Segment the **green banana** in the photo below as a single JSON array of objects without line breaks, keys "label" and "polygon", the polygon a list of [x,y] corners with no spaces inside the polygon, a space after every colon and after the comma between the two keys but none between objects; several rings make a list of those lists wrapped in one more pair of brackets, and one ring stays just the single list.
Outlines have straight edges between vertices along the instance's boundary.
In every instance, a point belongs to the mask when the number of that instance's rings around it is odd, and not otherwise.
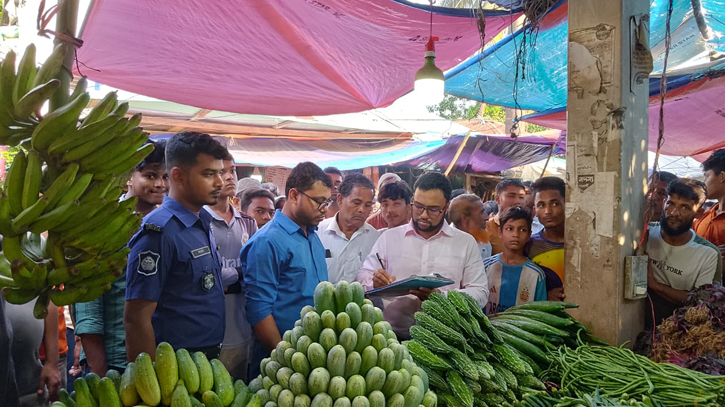
[{"label": "green banana", "polygon": [[4,275],[0,275],[0,288],[9,287],[16,287],[16,285],[15,281],[11,278]]},{"label": "green banana", "polygon": [[46,101],[59,89],[61,82],[55,78],[46,83],[39,85],[31,90],[20,99],[14,106],[14,114],[19,119],[25,119],[30,117],[34,112],[38,112]]},{"label": "green banana", "polygon": [[31,280],[32,288],[39,290],[47,286],[48,266],[48,262],[41,263],[37,263],[34,267],[31,272]]},{"label": "green banana", "polygon": [[10,263],[5,256],[4,252],[0,252],[0,275],[7,277],[12,277],[11,267]]},{"label": "green banana", "polygon": [[99,199],[104,198],[105,194],[113,187],[115,180],[111,179],[100,181],[95,181],[81,198],[81,205],[89,201],[94,201]]},{"label": "green banana", "polygon": [[106,200],[101,199],[86,202],[80,201],[80,205],[73,215],[60,225],[53,228],[53,232],[59,233],[61,236],[67,231],[76,227],[80,224],[88,221],[99,211],[105,206]]},{"label": "green banana", "polygon": [[21,261],[17,260],[13,260],[11,263],[11,276],[14,281],[16,286],[23,288],[34,288],[32,277],[31,273]]},{"label": "green banana", "polygon": [[101,251],[107,240],[118,234],[119,230],[127,223],[131,221],[131,217],[134,213],[123,211],[117,211],[115,215],[107,220],[106,224],[91,231],[69,242],[68,245],[74,247],[82,249],[90,253],[97,253]]},{"label": "green banana", "polygon": [[120,121],[121,117],[114,115],[110,115],[105,118],[81,129],[71,127],[50,144],[48,151],[49,154],[62,154],[82,145],[90,140],[95,138],[103,134]]},{"label": "green banana", "polygon": [[68,100],[73,100],[77,98],[80,94],[85,93],[87,89],[88,81],[86,77],[85,76],[81,76],[81,77],[77,82],[73,91],[70,96]]},{"label": "green banana", "polygon": [[87,293],[79,297],[76,301],[78,303],[88,302],[96,299],[102,295],[102,294],[111,289],[112,282],[105,282],[107,283],[93,287],[89,287]]},{"label": "green banana", "polygon": [[11,226],[11,222],[10,207],[9,198],[3,193],[0,197],[0,235],[7,236],[13,235]]},{"label": "green banana", "polygon": [[40,233],[51,230],[64,222],[77,211],[80,206],[79,201],[73,201],[65,204],[45,213],[39,217],[32,223],[29,225],[28,230],[34,233]]},{"label": "green banana", "polygon": [[37,150],[45,151],[56,137],[64,132],[70,127],[76,125],[80,113],[87,105],[90,100],[90,95],[85,93],[74,100],[66,104],[45,116],[38,126],[35,129],[31,138],[32,147]]},{"label": "green banana", "polygon": [[2,290],[2,294],[4,298],[8,303],[15,304],[24,304],[30,301],[38,295],[38,293],[36,290],[24,288],[14,287],[3,287]]},{"label": "green banana", "polygon": [[12,165],[6,177],[4,188],[4,192],[8,197],[10,205],[10,213],[16,215],[23,211],[22,199],[23,191],[23,187],[28,160],[23,150],[21,150],[16,154]]},{"label": "green banana", "polygon": [[92,181],[93,174],[85,173],[78,176],[77,174],[75,180],[73,184],[68,188],[64,194],[57,203],[55,207],[58,207],[77,200],[81,197],[88,187]]},{"label": "green banana", "polygon": [[129,120],[127,129],[132,129],[135,127],[139,126],[142,120],[142,113],[139,112],[131,116],[128,120]]},{"label": "green banana", "polygon": [[[63,155],[62,162],[71,162],[80,160],[81,168],[85,166],[85,160],[81,160],[82,158],[90,156],[102,147],[115,144],[117,137],[122,134],[127,125],[128,121],[127,119],[120,119],[109,129],[92,138],[88,138],[87,141],[79,146],[69,150]],[[111,156],[104,157],[108,160]]]},{"label": "green banana", "polygon": [[8,146],[16,146],[25,142],[29,140],[36,125],[19,125],[16,123],[12,125],[1,129],[5,130],[6,136],[3,143]]},{"label": "green banana", "polygon": [[154,151],[154,145],[151,143],[147,143],[135,151],[131,156],[127,157],[124,161],[95,174],[96,177],[104,178],[111,175],[121,175],[131,171],[147,156]]},{"label": "green banana", "polygon": [[77,267],[71,266],[65,267],[55,268],[48,273],[48,284],[52,286],[59,286],[71,280],[74,276],[78,275],[79,271]]},{"label": "green banana", "polygon": [[47,288],[40,292],[40,293],[34,307],[33,312],[35,319],[44,319],[48,314],[48,307],[50,303],[50,298],[52,290],[49,288]]},{"label": "green banana", "polygon": [[10,50],[6,55],[0,66],[0,128],[11,125],[14,121],[12,115],[14,103],[13,100],[13,92],[16,75],[15,70],[15,65],[16,55],[14,51]]},{"label": "green banana", "polygon": [[57,287],[52,290],[51,296],[51,300],[55,305],[60,306],[64,306],[72,304],[78,302],[77,300],[84,294],[88,292],[88,288],[85,286],[66,286],[61,290]]},{"label": "green banana", "polygon": [[31,88],[35,87],[33,84],[37,73],[36,62],[36,46],[32,43],[27,46],[27,47],[19,62],[18,71],[14,85],[13,92],[13,101],[16,105],[19,100],[25,96]]},{"label": "green banana", "polygon": [[93,173],[99,172],[105,168],[112,167],[123,161],[131,155],[148,141],[148,135],[139,127],[135,127],[120,137],[113,140],[80,161],[80,166],[84,171]]},{"label": "green banana", "polygon": [[68,47],[65,43],[61,43],[56,47],[48,58],[38,70],[32,87],[34,87],[47,82],[57,76],[62,66]]},{"label": "green banana", "polygon": [[36,151],[29,151],[27,157],[28,157],[28,161],[25,173],[23,190],[22,195],[22,203],[23,209],[27,209],[37,201],[39,196],[42,179],[42,167],[43,163],[42,159]]},{"label": "green banana", "polygon": [[19,261],[24,267],[29,267],[35,263],[23,252],[21,243],[22,241],[22,236],[16,236],[12,237],[4,235],[2,245],[3,252],[7,260],[12,264],[15,260]]},{"label": "green banana", "polygon": [[46,197],[42,197],[14,218],[11,222],[11,228],[16,233],[21,233],[27,231],[27,226],[41,216],[48,204],[48,200]]},{"label": "green banana", "polygon": [[[113,114],[114,114],[120,117],[124,117],[129,110],[130,106],[128,102],[123,102],[119,104],[113,112]],[[135,124],[134,127],[136,126]]]},{"label": "green banana", "polygon": [[137,213],[136,212],[116,234],[108,239],[104,244],[101,252],[102,254],[115,252],[126,246],[133,235],[139,231],[142,222],[143,216]]},{"label": "green banana", "polygon": [[114,186],[109,189],[109,191],[104,195],[104,199],[107,201],[118,200],[123,193],[123,189],[119,187]]},{"label": "green banana", "polygon": [[96,257],[74,266],[79,271],[75,274],[71,274],[71,278],[67,281],[74,284],[91,279],[104,270],[115,268],[124,268],[126,264],[128,255],[130,252],[130,248],[124,247],[124,248],[107,256],[102,258]]},{"label": "green banana", "polygon": [[119,205],[115,200],[111,202],[107,202],[93,217],[87,218],[87,220],[66,231],[62,235],[62,240],[65,246],[69,242],[74,240],[82,236],[92,230],[96,228],[102,227],[111,216],[113,216]]},{"label": "green banana", "polygon": [[91,109],[87,116],[83,119],[81,127],[82,128],[95,122],[105,117],[115,109],[117,104],[117,91],[107,93],[102,100]]},{"label": "green banana", "polygon": [[55,208],[57,203],[63,198],[67,191],[73,184],[79,169],[79,165],[72,163],[61,173],[44,193],[43,195],[48,198],[49,202],[47,210],[51,210]]}]

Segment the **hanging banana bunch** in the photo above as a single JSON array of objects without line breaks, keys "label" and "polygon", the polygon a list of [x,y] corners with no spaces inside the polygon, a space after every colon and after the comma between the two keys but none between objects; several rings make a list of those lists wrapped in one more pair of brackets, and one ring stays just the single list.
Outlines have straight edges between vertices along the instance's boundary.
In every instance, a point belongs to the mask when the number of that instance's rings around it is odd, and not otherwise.
[{"label": "hanging banana bunch", "polygon": [[[42,116],[40,110],[61,85],[56,78],[68,46],[59,45],[39,70],[36,66],[35,46],[30,44],[16,67],[16,55],[11,51],[0,65],[0,145],[22,146],[6,176],[0,196],[0,233],[3,237],[0,259],[0,288],[5,299],[11,303],[22,304],[37,298],[34,313],[38,319],[47,315],[47,306],[51,300],[57,305],[91,301],[109,289],[112,283],[124,273],[128,251],[125,244],[140,226],[141,218],[134,210],[136,202],[134,198],[118,202],[124,185],[131,171],[154,149],[140,126],[141,114],[125,117],[129,107],[128,103],[118,103],[116,92],[109,93],[81,120],[80,116],[90,101],[85,78],[81,78],[66,104]],[[47,231],[47,240],[40,236]]]}]

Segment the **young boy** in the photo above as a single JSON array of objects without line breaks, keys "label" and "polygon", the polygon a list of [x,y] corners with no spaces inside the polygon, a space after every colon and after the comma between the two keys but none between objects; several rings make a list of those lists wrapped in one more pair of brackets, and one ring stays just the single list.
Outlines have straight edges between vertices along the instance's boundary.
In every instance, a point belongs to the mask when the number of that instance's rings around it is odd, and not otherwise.
[{"label": "young boy", "polygon": [[516,305],[528,302],[546,300],[547,296],[545,277],[543,270],[525,256],[524,249],[531,235],[532,216],[527,210],[517,206],[513,206],[504,210],[500,216],[500,227],[503,249],[501,253],[484,260],[484,267],[487,275],[490,292],[486,313],[490,315],[503,311]]}]

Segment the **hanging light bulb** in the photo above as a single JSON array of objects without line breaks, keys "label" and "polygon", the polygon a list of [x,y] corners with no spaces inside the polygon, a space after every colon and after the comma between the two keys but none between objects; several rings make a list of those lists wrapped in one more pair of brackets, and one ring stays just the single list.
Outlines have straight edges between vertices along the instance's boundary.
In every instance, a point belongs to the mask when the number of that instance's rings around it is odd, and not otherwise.
[{"label": "hanging light bulb", "polygon": [[425,62],[423,67],[417,71],[415,77],[414,92],[416,93],[418,100],[426,106],[438,104],[444,99],[444,77],[443,73],[435,64],[435,42],[439,38],[432,35],[433,21],[433,11],[432,6],[433,0],[430,0],[430,29],[429,38],[426,44],[425,51]]},{"label": "hanging light bulb", "polygon": [[438,37],[431,37],[426,44],[425,61],[424,66],[418,70],[415,76],[415,81],[414,90],[421,102],[426,106],[438,104],[444,99],[444,74],[435,64],[435,53],[434,42]]}]

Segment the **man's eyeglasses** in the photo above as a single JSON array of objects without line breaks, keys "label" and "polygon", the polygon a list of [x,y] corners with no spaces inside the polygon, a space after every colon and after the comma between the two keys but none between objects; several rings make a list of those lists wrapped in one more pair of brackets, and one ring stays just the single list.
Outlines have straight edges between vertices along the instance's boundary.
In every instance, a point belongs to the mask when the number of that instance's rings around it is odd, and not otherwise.
[{"label": "man's eyeglasses", "polygon": [[317,211],[321,211],[329,206],[333,203],[333,199],[332,197],[327,199],[322,202],[320,202],[319,198],[314,198],[308,195],[304,192],[300,190],[296,190],[300,193],[308,198],[315,203],[318,204]]},{"label": "man's eyeglasses", "polygon": [[439,215],[443,212],[444,208],[438,207],[428,207],[416,202],[411,203],[413,210],[416,214],[421,214],[425,209],[429,215],[434,217]]}]

